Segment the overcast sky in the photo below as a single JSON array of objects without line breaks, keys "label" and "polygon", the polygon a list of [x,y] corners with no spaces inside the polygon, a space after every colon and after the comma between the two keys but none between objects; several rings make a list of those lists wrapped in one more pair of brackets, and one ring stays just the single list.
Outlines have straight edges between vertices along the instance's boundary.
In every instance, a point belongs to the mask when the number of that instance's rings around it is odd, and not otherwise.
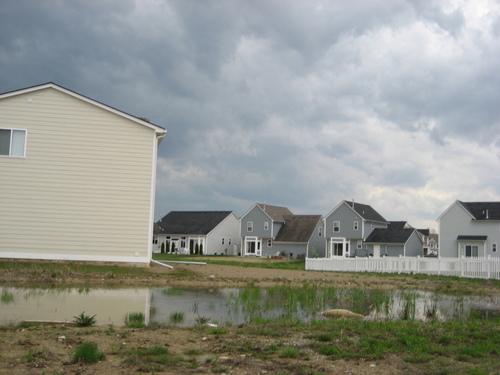
[{"label": "overcast sky", "polygon": [[455,201],[500,201],[500,2],[487,0],[431,1],[374,0],[300,1],[249,0],[245,1],[59,0],[15,0],[0,2],[0,93],[51,81],[138,117],[146,117],[169,131],[158,152],[156,219],[173,210],[234,210],[240,217],[256,202],[286,206],[295,214],[327,214],[344,199],[369,204],[388,220],[408,220],[413,226],[437,228],[436,218]]}]

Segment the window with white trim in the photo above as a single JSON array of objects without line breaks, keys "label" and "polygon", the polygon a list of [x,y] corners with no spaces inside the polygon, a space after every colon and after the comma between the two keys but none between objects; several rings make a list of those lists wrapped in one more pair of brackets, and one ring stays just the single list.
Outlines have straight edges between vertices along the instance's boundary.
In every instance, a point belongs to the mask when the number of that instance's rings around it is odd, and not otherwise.
[{"label": "window with white trim", "polygon": [[267,247],[272,247],[272,239],[268,239],[267,243]]},{"label": "window with white trim", "polygon": [[269,222],[265,221],[267,222],[264,222],[264,229],[266,232],[269,228]]},{"label": "window with white trim", "polygon": [[354,221],[353,224],[353,230],[357,231],[359,227],[359,223],[358,221]]},{"label": "window with white trim", "polygon": [[158,244],[158,236],[153,236],[153,244]]},{"label": "window with white trim", "polygon": [[497,250],[497,245],[498,244],[494,243],[492,245],[492,252],[496,252]]},{"label": "window with white trim", "polygon": [[248,223],[247,221],[247,232],[253,232],[253,221],[249,221]]},{"label": "window with white trim", "polygon": [[222,237],[221,240],[221,244],[224,245],[225,241],[224,237]]},{"label": "window with white trim", "polygon": [[318,227],[318,237],[322,237],[322,227],[320,227],[322,226]]},{"label": "window with white trim", "polygon": [[362,240],[358,240],[357,243],[357,249],[362,249],[363,240],[362,242]]},{"label": "window with white trim", "polygon": [[231,239],[229,236],[228,241],[228,245],[231,245]]},{"label": "window with white trim", "polygon": [[25,157],[26,135],[27,131],[23,129],[14,129],[0,128],[0,156],[21,157]]},{"label": "window with white trim", "polygon": [[334,221],[333,224],[333,232],[340,232],[340,221]]}]

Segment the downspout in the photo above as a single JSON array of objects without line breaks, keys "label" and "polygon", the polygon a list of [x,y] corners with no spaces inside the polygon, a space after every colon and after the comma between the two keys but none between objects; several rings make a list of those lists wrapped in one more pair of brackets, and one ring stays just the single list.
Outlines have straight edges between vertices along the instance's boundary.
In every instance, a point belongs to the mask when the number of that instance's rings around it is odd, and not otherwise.
[{"label": "downspout", "polygon": [[162,263],[158,261],[151,259],[151,262],[162,266],[166,267],[170,269],[173,269],[174,267],[167,264]]}]

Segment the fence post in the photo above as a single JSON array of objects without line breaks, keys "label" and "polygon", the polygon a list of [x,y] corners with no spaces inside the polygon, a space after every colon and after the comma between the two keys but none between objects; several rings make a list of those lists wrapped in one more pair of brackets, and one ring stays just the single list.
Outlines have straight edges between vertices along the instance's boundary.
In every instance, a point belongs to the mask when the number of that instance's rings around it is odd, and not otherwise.
[{"label": "fence post", "polygon": [[463,277],[464,269],[463,271],[464,262],[464,258],[462,255],[459,260],[460,266],[460,277]]},{"label": "fence post", "polygon": [[487,258],[488,260],[486,265],[487,267],[487,278],[490,279],[491,262],[491,257],[489,254]]}]

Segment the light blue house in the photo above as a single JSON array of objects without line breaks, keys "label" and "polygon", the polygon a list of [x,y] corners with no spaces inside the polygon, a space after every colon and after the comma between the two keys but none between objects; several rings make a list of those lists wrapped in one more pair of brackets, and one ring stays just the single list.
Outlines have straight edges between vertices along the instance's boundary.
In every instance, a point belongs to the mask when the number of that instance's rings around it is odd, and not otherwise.
[{"label": "light blue house", "polygon": [[241,255],[245,256],[249,255],[262,256],[275,255],[276,251],[273,247],[273,240],[285,222],[285,216],[289,215],[293,215],[291,211],[285,207],[269,205],[264,203],[256,203],[240,218],[241,226],[242,248]]},{"label": "light blue house", "polygon": [[378,212],[368,205],[344,200],[331,211],[324,219],[324,230],[326,257],[344,257],[365,256],[369,255],[368,250],[364,244],[364,240],[370,235],[372,231],[378,228],[387,228],[389,224]]},{"label": "light blue house", "polygon": [[257,203],[240,218],[241,225],[242,249],[241,255],[246,256],[263,256],[267,257],[276,256],[280,256],[293,258],[309,256],[312,254],[324,254],[323,224],[322,224],[321,215],[294,215],[288,208],[279,206],[270,205],[263,203]]}]

